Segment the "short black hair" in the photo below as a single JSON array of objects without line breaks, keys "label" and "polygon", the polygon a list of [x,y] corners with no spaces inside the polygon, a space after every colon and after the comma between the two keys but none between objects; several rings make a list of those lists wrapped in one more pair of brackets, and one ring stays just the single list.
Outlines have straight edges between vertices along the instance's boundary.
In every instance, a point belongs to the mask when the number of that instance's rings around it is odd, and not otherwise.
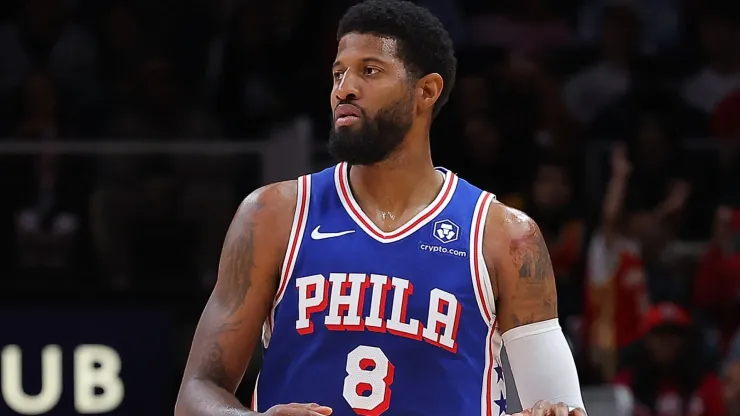
[{"label": "short black hair", "polygon": [[443,89],[433,111],[434,118],[449,99],[455,80],[457,63],[452,40],[441,22],[428,10],[409,1],[393,0],[367,0],[350,7],[340,20],[337,35],[337,40],[350,33],[370,34],[395,39],[397,44],[397,55],[403,62],[410,76],[417,79],[431,73],[440,73],[444,83]]}]

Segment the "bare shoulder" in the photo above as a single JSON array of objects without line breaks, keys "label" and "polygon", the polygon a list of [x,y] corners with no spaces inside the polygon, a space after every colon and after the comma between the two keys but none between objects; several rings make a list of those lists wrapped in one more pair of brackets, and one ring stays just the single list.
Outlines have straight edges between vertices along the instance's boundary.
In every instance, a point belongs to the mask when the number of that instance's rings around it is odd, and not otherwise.
[{"label": "bare shoulder", "polygon": [[249,194],[242,202],[236,214],[237,217],[248,216],[258,216],[263,220],[281,220],[287,217],[292,218],[295,210],[298,190],[298,185],[297,180],[291,180],[269,184],[261,187]]},{"label": "bare shoulder", "polygon": [[259,188],[248,195],[241,203],[234,217],[232,228],[236,225],[235,231],[243,231],[251,229],[269,231],[266,236],[279,241],[284,231],[290,231],[297,203],[298,186],[297,180],[269,184]]},{"label": "bare shoulder", "polygon": [[[549,256],[542,233],[534,220],[522,211],[508,206],[495,200],[490,206],[486,222],[484,237],[484,251],[487,260],[494,264],[504,259],[510,259],[527,267],[538,258],[549,261]],[[544,276],[537,276],[543,279]]]},{"label": "bare shoulder", "polygon": [[266,185],[252,192],[242,201],[235,214],[226,237],[224,248],[230,243],[242,241],[249,235],[260,234],[260,245],[272,245],[269,243],[278,243],[284,239],[286,245],[296,207],[296,201],[298,189],[297,181],[286,181]]},{"label": "bare shoulder", "polygon": [[[296,200],[298,189],[297,180],[269,184],[250,193],[241,203],[236,212],[226,235],[219,264],[219,281],[214,292],[217,297],[234,301],[229,303],[234,310],[240,305],[247,292],[254,282],[251,277],[256,274],[271,277],[277,276],[287,246],[296,207]],[[262,272],[255,273],[255,269]]]},{"label": "bare shoulder", "polygon": [[[486,232],[490,228],[496,231],[496,234],[505,239],[519,239],[532,236],[536,234],[540,234],[539,228],[534,220],[522,211],[508,206],[496,200],[490,204],[486,225]],[[485,234],[491,235],[489,232]]]},{"label": "bare shoulder", "polygon": [[543,236],[536,222],[523,212],[496,201],[490,204],[484,236],[484,254],[491,278],[498,306],[501,329],[505,330],[525,324],[557,317],[555,281],[550,256]]}]

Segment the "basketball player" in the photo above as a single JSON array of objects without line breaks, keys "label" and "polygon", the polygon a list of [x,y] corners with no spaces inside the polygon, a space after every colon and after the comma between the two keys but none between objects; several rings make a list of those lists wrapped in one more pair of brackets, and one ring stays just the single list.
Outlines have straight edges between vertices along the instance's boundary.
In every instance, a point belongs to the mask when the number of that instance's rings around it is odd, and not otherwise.
[{"label": "basketball player", "polygon": [[[261,188],[247,197],[239,208],[228,231],[221,256],[218,281],[197,328],[176,407],[176,415],[340,415],[393,416],[397,415],[498,416],[505,414],[506,400],[500,354],[502,342],[506,347],[522,404],[537,415],[584,415],[579,385],[572,355],[556,319],[556,290],[549,255],[538,227],[531,218],[496,201],[494,196],[473,186],[446,169],[432,167],[429,138],[430,123],[447,101],[454,81],[456,65],[451,40],[439,21],[424,9],[405,1],[372,0],[350,7],[338,26],[338,53],[332,69],[334,83],[330,99],[334,117],[329,148],[340,164],[321,172]],[[250,408],[243,406],[234,396],[260,335],[266,354]],[[540,399],[566,405],[534,404]]]}]

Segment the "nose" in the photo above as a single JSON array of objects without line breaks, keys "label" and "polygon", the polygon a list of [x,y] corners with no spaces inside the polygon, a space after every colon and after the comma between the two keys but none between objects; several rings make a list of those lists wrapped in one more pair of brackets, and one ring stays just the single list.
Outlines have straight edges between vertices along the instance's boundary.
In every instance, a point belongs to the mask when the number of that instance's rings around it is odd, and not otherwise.
[{"label": "nose", "polygon": [[356,100],[360,97],[360,93],[357,80],[352,74],[350,70],[346,70],[339,81],[335,84],[334,93],[335,97],[339,102]]}]

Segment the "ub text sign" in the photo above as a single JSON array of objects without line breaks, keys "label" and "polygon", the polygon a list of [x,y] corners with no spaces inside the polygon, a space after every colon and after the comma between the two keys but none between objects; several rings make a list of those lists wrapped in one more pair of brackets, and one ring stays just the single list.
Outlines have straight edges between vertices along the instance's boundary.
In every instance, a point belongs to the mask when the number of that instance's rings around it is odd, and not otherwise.
[{"label": "ub text sign", "polygon": [[13,308],[0,310],[0,415],[50,415],[69,416],[86,414],[127,415],[159,415],[171,412],[173,400],[173,374],[175,362],[172,346],[173,321],[164,312],[133,309],[84,308],[60,309]]}]

